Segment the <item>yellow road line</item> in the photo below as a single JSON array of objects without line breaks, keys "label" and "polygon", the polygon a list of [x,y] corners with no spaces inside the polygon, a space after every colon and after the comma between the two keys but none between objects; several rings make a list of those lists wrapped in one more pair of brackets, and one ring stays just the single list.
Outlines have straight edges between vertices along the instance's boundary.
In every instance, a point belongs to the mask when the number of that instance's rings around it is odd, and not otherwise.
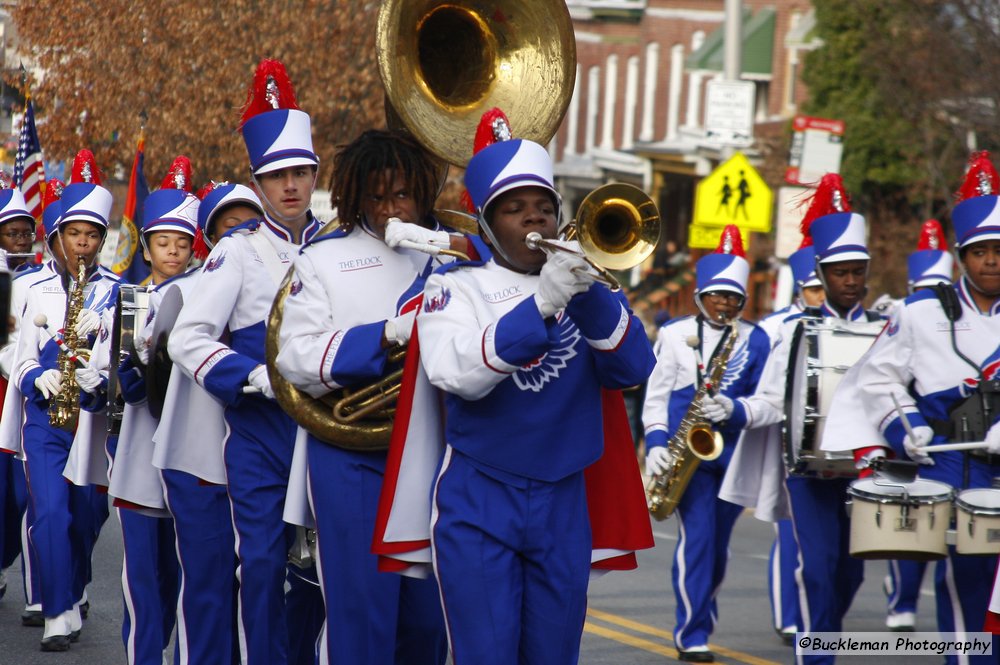
[{"label": "yellow road line", "polygon": [[[588,632],[632,646],[656,653],[671,656],[676,656],[676,650],[648,640],[598,626],[588,621],[584,628]],[[588,607],[588,617],[602,621],[640,633],[661,638],[672,642],[672,634],[668,631],[651,626],[614,614]],[[716,645],[710,643],[709,648],[718,655],[726,657],[748,665],[781,665],[780,663]]]}]

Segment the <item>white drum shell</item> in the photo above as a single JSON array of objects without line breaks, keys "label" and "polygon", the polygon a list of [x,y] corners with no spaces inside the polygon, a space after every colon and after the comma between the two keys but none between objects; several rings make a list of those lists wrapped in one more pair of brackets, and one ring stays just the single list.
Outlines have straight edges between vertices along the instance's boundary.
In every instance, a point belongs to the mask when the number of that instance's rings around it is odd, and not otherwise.
[{"label": "white drum shell", "polygon": [[958,493],[955,499],[956,549],[959,554],[968,555],[989,555],[996,556],[1000,551],[1000,489],[986,488],[965,489]]},{"label": "white drum shell", "polygon": [[952,488],[947,484],[931,480],[919,479],[904,486],[879,484],[872,477],[853,481],[848,489],[851,520],[849,549],[851,556],[864,559],[891,559],[932,560],[947,557],[946,537],[951,515]]}]

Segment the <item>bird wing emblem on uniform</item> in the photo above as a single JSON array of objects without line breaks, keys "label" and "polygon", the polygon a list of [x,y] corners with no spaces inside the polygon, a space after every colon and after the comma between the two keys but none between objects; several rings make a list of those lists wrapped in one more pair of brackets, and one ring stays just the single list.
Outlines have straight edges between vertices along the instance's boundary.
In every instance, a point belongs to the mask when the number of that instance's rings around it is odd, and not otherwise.
[{"label": "bird wing emblem on uniform", "polygon": [[578,329],[565,314],[560,322],[560,339],[557,347],[547,352],[539,358],[514,372],[513,377],[515,384],[519,389],[540,392],[550,381],[559,377],[561,370],[567,366],[569,360],[577,355],[577,344],[581,339],[581,335]]},{"label": "bird wing emblem on uniform", "polygon": [[214,271],[220,267],[221,267],[224,262],[225,258],[225,254],[223,253],[216,257],[210,259],[205,266],[205,271],[210,272]]},{"label": "bird wing emblem on uniform", "polygon": [[749,343],[746,341],[739,345],[730,357],[728,364],[721,383],[720,390],[725,390],[735,383],[741,377],[749,359]]}]

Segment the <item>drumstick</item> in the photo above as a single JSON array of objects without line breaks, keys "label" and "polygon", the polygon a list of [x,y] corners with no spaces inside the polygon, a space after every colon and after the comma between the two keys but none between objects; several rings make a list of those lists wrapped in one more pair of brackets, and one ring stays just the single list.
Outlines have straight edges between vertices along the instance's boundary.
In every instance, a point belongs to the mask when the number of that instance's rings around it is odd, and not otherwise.
[{"label": "drumstick", "polygon": [[251,385],[244,385],[241,390],[242,394],[258,394],[262,392],[258,387]]},{"label": "drumstick", "polygon": [[987,448],[989,444],[983,440],[976,442],[964,442],[924,446],[922,450],[928,453],[968,450],[973,450]]},{"label": "drumstick", "polygon": [[700,351],[700,341],[698,337],[694,335],[686,337],[685,343],[693,350],[696,360],[697,368],[699,373],[704,377],[704,366],[702,357]]},{"label": "drumstick", "polygon": [[33,321],[35,325],[45,331],[49,336],[57,345],[61,351],[67,355],[71,361],[75,363],[80,368],[89,368],[89,365],[82,359],[76,355],[74,351],[67,346],[62,338],[54,335],[47,323],[47,316],[44,314],[38,314]]}]

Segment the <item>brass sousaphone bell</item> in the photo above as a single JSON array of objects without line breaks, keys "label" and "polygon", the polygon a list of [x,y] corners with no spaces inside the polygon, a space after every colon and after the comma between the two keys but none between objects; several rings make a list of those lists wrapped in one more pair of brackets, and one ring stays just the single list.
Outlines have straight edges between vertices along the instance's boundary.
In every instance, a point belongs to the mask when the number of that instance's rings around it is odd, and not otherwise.
[{"label": "brass sousaphone bell", "polygon": [[[378,16],[376,42],[379,66],[388,105],[403,125],[426,149],[445,163],[465,167],[472,155],[473,141],[482,113],[497,106],[513,119],[518,136],[545,145],[556,132],[572,96],[576,66],[575,37],[565,0],[501,0],[487,4],[471,0],[383,0]],[[278,339],[285,300],[294,280],[291,270],[277,293],[267,324],[266,353],[269,378],[280,406],[316,438],[353,450],[378,450],[388,448],[399,376],[394,373],[352,395],[338,391],[316,400],[287,382],[277,370]],[[335,220],[323,232],[337,227]],[[401,353],[393,367],[398,370]]]}]

